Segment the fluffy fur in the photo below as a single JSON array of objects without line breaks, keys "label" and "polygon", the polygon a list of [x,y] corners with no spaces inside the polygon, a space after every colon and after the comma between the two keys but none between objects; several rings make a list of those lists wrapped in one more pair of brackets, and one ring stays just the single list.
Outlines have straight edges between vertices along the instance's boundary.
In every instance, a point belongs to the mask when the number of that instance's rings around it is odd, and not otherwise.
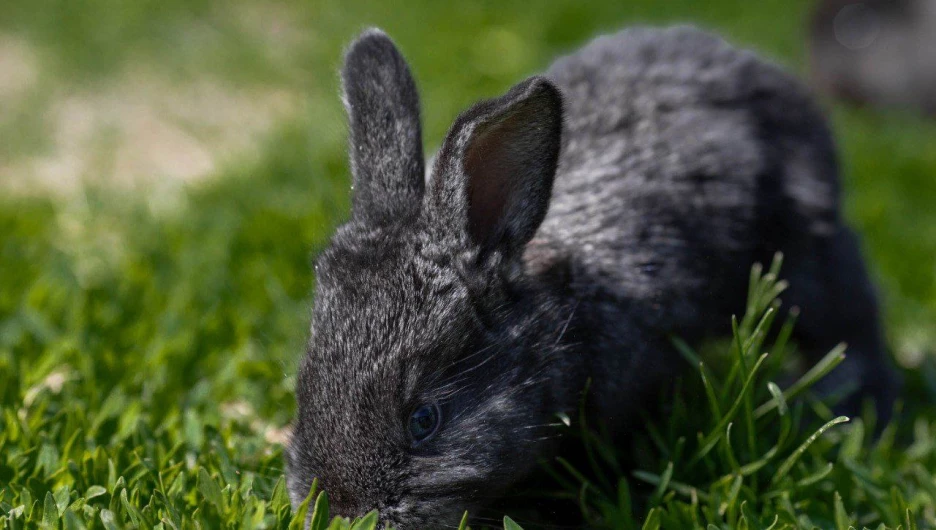
[{"label": "fluffy fur", "polygon": [[[560,411],[574,416],[586,380],[592,379],[589,412],[620,435],[634,428],[632,411],[680,365],[666,337],[674,333],[692,341],[727,331],[727,316],[742,311],[748,268],[779,250],[786,252],[786,275],[793,285],[785,300],[802,308],[798,339],[812,361],[841,340],[849,342],[851,355],[840,370],[887,412],[894,388],[883,350],[874,296],[853,237],[841,223],[834,147],[825,120],[800,85],[777,68],[700,30],[679,27],[668,29],[635,28],[598,39],[496,99],[479,103],[458,117],[426,174],[422,155],[417,92],[407,65],[388,37],[375,29],[364,33],[348,50],[342,77],[350,126],[350,147],[355,189],[352,215],[317,261],[317,285],[309,349],[300,367],[297,388],[298,415],[287,455],[289,492],[295,504],[304,498],[315,476],[329,493],[333,512],[351,517],[377,508],[383,521],[404,529],[454,526],[465,509],[477,508],[500,495],[556,448],[551,425]],[[422,403],[438,403],[443,414],[440,429],[427,441],[414,445],[406,431],[408,416]]]}]

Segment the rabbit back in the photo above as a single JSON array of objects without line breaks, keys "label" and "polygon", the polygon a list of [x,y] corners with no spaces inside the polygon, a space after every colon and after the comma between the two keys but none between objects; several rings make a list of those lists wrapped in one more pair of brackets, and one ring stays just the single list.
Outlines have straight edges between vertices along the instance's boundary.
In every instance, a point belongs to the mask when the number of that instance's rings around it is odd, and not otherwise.
[{"label": "rabbit back", "polygon": [[[565,116],[562,148],[548,215],[523,257],[530,275],[566,296],[576,313],[568,340],[578,345],[599,414],[616,418],[615,430],[626,429],[632,412],[682,364],[668,339],[674,335],[690,341],[730,332],[728,316],[743,313],[749,269],[755,261],[768,262],[777,250],[789,255],[785,271],[795,275],[800,266],[789,261],[809,258],[811,248],[828,248],[841,231],[838,170],[833,139],[823,115],[806,90],[792,76],[750,52],[734,48],[719,37],[691,27],[633,28],[598,38],[580,50],[555,62],[545,75],[563,92]],[[793,293],[792,301],[833,308],[838,303],[823,294]],[[873,322],[876,309],[873,294],[869,294],[870,305],[860,310]],[[815,275],[833,272],[823,263],[807,274],[813,284]],[[869,293],[871,289],[859,262],[855,266]],[[836,335],[827,339],[837,341],[850,338]],[[820,305],[808,298],[823,297]]]},{"label": "rabbit back", "polygon": [[804,238],[822,237],[835,231],[839,222],[837,164],[828,125],[806,91],[791,76],[752,53],[734,48],[718,37],[688,26],[663,29],[634,28],[599,38],[577,52],[556,61],[546,74],[563,91],[565,111],[564,143],[548,215],[526,257],[535,273],[558,268],[577,298],[600,293],[641,305],[640,313],[654,320],[653,325],[681,329],[703,327],[700,311],[722,306],[726,312],[737,307],[751,263]]}]

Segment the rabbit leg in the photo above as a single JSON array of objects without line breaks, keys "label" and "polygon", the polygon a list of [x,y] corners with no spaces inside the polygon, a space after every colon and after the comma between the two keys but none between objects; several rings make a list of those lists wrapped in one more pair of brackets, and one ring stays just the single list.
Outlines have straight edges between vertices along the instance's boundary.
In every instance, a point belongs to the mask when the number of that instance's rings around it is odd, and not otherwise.
[{"label": "rabbit leg", "polygon": [[840,227],[835,235],[812,239],[806,244],[787,251],[787,269],[785,275],[792,286],[783,296],[786,307],[799,307],[801,312],[793,334],[808,366],[813,365],[840,342],[847,343],[846,359],[819,383],[818,390],[825,394],[833,394],[852,389],[835,407],[836,412],[848,415],[858,415],[865,400],[871,400],[875,406],[879,426],[883,426],[890,418],[894,401],[900,386],[899,379],[886,352],[879,314],[877,298],[863,262],[857,239],[848,228]]}]

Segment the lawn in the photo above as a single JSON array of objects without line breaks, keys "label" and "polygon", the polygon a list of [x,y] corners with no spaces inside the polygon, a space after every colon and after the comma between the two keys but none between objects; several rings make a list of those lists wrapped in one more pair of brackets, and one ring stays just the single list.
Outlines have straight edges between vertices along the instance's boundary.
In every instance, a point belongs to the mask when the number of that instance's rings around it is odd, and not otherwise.
[{"label": "lawn", "polygon": [[[284,490],[281,444],[292,415],[294,375],[308,330],[312,285],[311,257],[347,214],[350,190],[336,72],[344,45],[364,26],[379,25],[393,36],[410,61],[421,88],[427,150],[435,149],[456,114],[477,99],[494,95],[596,34],[641,22],[693,22],[722,31],[731,41],[754,48],[806,76],[804,26],[810,3],[802,0],[550,2],[535,6],[519,0],[492,2],[255,2],[71,0],[3,0],[0,9],[0,528],[301,528],[302,514],[292,515]],[[906,385],[899,421],[876,436],[873,416],[840,421],[806,392],[783,392],[773,385],[790,345],[760,344],[754,327],[765,313],[778,329],[786,318],[770,313],[772,276],[753,283],[751,312],[739,328],[741,346],[715,344],[704,382],[694,352],[686,349],[688,405],[676,399],[668,418],[648,418],[648,432],[633,450],[637,472],[619,469],[620,454],[587,434],[582,441],[593,464],[582,470],[563,460],[547,463],[555,481],[548,494],[580,506],[589,525],[610,528],[898,528],[936,528],[936,124],[901,112],[850,108],[827,102],[841,150],[847,218],[860,234],[883,300],[890,349],[905,371]],[[316,528],[327,528],[327,498],[309,496]],[[834,366],[839,352],[833,352],[814,376]]]}]

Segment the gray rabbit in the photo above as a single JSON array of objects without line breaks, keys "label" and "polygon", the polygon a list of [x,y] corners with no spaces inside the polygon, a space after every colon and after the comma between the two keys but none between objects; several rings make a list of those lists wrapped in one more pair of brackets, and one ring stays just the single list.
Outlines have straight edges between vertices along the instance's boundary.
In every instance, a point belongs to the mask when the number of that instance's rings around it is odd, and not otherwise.
[{"label": "gray rabbit", "polygon": [[405,529],[456,526],[464,510],[476,509],[503,494],[556,448],[555,414],[575,414],[589,379],[588,412],[617,435],[640,429],[632,413],[686,363],[676,358],[669,335],[692,341],[729,331],[729,315],[742,312],[749,268],[780,250],[786,254],[787,305],[801,307],[797,341],[811,361],[842,340],[849,344],[849,357],[837,371],[839,380],[860,381],[859,397],[871,397],[885,416],[896,388],[883,347],[875,297],[853,234],[841,223],[837,159],[826,121],[799,83],[779,69],[696,28],[635,28],[599,38],[499,97],[476,104],[458,117],[426,172],[416,86],[403,58],[385,33],[369,29],[349,47],[342,72],[344,100],[350,123],[350,156],[353,179],[352,214],[316,261],[317,283],[310,342],[297,381],[298,414],[286,455],[292,502],[301,502],[316,477],[328,493],[334,514],[353,516],[379,509],[381,521]]},{"label": "gray rabbit", "polygon": [[827,92],[854,103],[912,109],[936,119],[936,0],[821,0],[813,15],[809,29],[809,41],[812,76],[819,87]]}]

